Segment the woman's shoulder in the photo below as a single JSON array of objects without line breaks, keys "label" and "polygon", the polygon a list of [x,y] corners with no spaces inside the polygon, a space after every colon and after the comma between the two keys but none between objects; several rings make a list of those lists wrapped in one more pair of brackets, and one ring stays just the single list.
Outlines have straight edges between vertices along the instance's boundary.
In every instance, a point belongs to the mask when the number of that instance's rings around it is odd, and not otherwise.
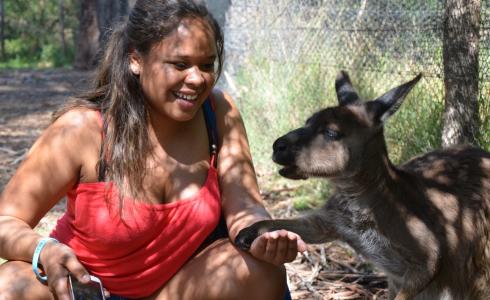
[{"label": "woman's shoulder", "polygon": [[50,148],[57,148],[66,149],[66,151],[82,152],[87,150],[90,148],[96,148],[100,145],[102,128],[99,113],[98,111],[92,109],[82,108],[74,108],[68,110],[57,116],[41,135],[35,144],[42,145],[46,145]]},{"label": "woman's shoulder", "polygon": [[214,88],[211,93],[211,98],[214,103],[215,110],[218,116],[221,115],[226,115],[231,113],[234,114],[238,114],[238,110],[230,94],[218,88]]},{"label": "woman's shoulder", "polygon": [[38,169],[49,169],[58,174],[64,174],[71,178],[80,177],[80,170],[85,166],[89,166],[93,169],[97,159],[101,141],[100,125],[97,120],[97,112],[89,109],[76,108],[68,110],[59,115],[43,132],[30,149],[26,156],[25,163],[34,165]]},{"label": "woman's shoulder", "polygon": [[224,101],[229,102],[233,102],[231,95],[229,94],[225,91],[219,88],[215,87],[214,87],[211,92],[211,98],[215,101],[223,102]]},{"label": "woman's shoulder", "polygon": [[66,133],[73,134],[79,134],[83,135],[92,134],[101,134],[102,130],[102,117],[100,111],[88,108],[79,107],[68,110],[59,115],[53,122],[50,127],[58,128],[62,128]]}]

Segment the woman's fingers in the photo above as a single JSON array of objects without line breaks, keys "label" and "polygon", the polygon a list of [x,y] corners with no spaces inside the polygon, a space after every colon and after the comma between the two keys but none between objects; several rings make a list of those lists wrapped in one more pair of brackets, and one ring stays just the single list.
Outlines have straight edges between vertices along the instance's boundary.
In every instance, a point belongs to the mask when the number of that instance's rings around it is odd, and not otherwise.
[{"label": "woman's fingers", "polygon": [[71,273],[82,283],[88,283],[90,280],[90,276],[86,270],[69,247],[60,243],[53,243],[41,251],[43,267],[48,278],[48,285],[51,291],[56,295],[59,300],[67,300],[71,299],[70,293],[68,287],[68,274]]},{"label": "woman's fingers", "polygon": [[278,243],[278,236],[277,232],[270,232],[265,234],[266,239],[268,234],[268,240],[267,238],[265,257],[268,261],[270,261],[274,263],[277,255]]},{"label": "woman's fingers", "polygon": [[49,289],[56,295],[59,300],[71,300],[70,294],[68,288],[68,271],[60,265],[57,266],[51,266],[48,273],[47,271]]},{"label": "woman's fingers", "polygon": [[111,296],[110,292],[106,289],[104,287],[103,289],[104,295],[106,298],[110,298]]},{"label": "woman's fingers", "polygon": [[277,232],[278,234],[277,250],[275,254],[275,257],[276,261],[284,261],[287,256],[288,256],[289,248],[291,243],[288,238],[288,232],[285,230],[281,230]]},{"label": "woman's fingers", "polygon": [[300,240],[299,236],[291,232],[287,232],[287,236],[288,240],[287,247],[285,254],[285,261],[289,262],[294,260],[298,254],[296,253],[300,251],[298,245],[298,244]]},{"label": "woman's fingers", "polygon": [[258,237],[252,244],[250,252],[256,257],[267,262],[278,265],[295,260],[298,251],[302,252],[306,250],[306,245],[297,234],[284,230],[279,230],[277,231],[267,232]]},{"label": "woman's fingers", "polygon": [[78,281],[84,284],[88,284],[90,281],[90,276],[86,269],[83,266],[78,260],[78,259],[74,256],[68,259],[65,264],[65,268],[74,276],[75,276]]},{"label": "woman's fingers", "polygon": [[254,256],[259,257],[257,256],[262,256],[265,254],[266,250],[267,243],[267,239],[264,238],[262,234],[261,236],[257,237],[252,243],[251,248],[250,246],[250,251]]},{"label": "woman's fingers", "polygon": [[300,236],[295,233],[291,232],[288,232],[288,234],[291,240],[295,239],[296,240],[297,252],[305,252],[307,249],[306,243],[304,242]]}]

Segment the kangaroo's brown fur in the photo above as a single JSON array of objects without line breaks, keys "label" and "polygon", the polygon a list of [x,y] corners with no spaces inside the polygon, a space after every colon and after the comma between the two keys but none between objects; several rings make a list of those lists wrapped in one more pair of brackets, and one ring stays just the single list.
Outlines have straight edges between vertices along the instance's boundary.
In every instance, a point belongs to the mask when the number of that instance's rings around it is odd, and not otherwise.
[{"label": "kangaroo's brown fur", "polygon": [[307,121],[304,127],[294,130],[280,138],[274,144],[274,161],[283,166],[280,174],[293,180],[314,176],[328,178],[337,190],[323,207],[295,219],[283,220],[261,221],[241,231],[236,240],[238,246],[248,249],[252,241],[262,232],[284,229],[298,233],[307,243],[321,243],[337,239],[345,241],[388,275],[391,299],[490,299],[490,154],[480,149],[462,146],[431,152],[415,158],[400,166],[395,166],[389,161],[383,131],[383,124],[399,107],[406,95],[420,79],[420,75],[409,82],[395,88],[373,101],[361,102],[353,88],[347,73],[341,72],[336,81],[336,87],[339,106],[327,108],[316,113]]}]

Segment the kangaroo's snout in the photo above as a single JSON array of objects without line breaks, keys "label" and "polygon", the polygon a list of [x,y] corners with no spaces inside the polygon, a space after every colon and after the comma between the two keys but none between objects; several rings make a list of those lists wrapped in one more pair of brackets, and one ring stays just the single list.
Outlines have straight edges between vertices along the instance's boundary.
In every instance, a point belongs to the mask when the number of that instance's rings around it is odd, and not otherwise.
[{"label": "kangaroo's snout", "polygon": [[305,128],[299,128],[277,139],[273,144],[273,154],[272,158],[274,162],[284,167],[279,170],[279,174],[284,177],[291,179],[305,179],[308,177],[298,170],[297,165],[297,156],[305,141],[309,136]]},{"label": "kangaroo's snout", "polygon": [[278,164],[285,166],[295,165],[296,157],[299,151],[303,145],[310,135],[306,128],[298,128],[277,139],[273,144],[273,161]]},{"label": "kangaroo's snout", "polygon": [[291,151],[289,151],[290,147],[289,143],[285,135],[275,141],[273,144],[273,156],[272,158],[275,163],[282,165],[290,165],[294,160],[294,158]]}]

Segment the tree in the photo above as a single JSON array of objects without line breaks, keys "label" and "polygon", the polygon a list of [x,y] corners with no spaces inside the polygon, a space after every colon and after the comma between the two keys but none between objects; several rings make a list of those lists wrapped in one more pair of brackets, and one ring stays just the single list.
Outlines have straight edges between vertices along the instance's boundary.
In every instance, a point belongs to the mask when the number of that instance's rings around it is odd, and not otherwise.
[{"label": "tree", "polygon": [[75,60],[73,65],[75,69],[87,70],[93,68],[96,63],[96,58],[99,48],[99,37],[100,33],[98,28],[96,10],[97,5],[96,0],[80,0],[79,25],[79,29],[77,37]]},{"label": "tree", "polygon": [[5,24],[4,17],[5,19],[5,14],[4,10],[5,10],[4,0],[0,0],[0,59],[4,60],[6,56],[5,49]]},{"label": "tree", "polygon": [[87,70],[93,68],[96,64],[99,52],[104,46],[107,36],[113,25],[122,20],[128,13],[128,0],[80,0],[80,15],[79,32],[77,40],[77,52],[75,57],[74,68]]},{"label": "tree", "polygon": [[67,54],[67,50],[65,36],[65,23],[64,10],[65,12],[64,5],[64,0],[59,0],[59,15],[60,21],[59,19],[60,27],[60,37],[62,53],[62,54],[65,58]]},{"label": "tree", "polygon": [[98,25],[100,33],[99,40],[101,47],[104,46],[111,28],[116,24],[122,21],[128,14],[128,0],[122,1],[109,1],[99,0],[97,6],[97,17]]},{"label": "tree", "polygon": [[444,147],[456,144],[468,143],[476,144],[477,129],[479,116],[478,111],[479,65],[478,59],[479,51],[480,12],[481,6],[480,0],[446,0],[444,19],[443,40],[444,81],[445,89],[445,109],[443,119],[442,142]]}]

